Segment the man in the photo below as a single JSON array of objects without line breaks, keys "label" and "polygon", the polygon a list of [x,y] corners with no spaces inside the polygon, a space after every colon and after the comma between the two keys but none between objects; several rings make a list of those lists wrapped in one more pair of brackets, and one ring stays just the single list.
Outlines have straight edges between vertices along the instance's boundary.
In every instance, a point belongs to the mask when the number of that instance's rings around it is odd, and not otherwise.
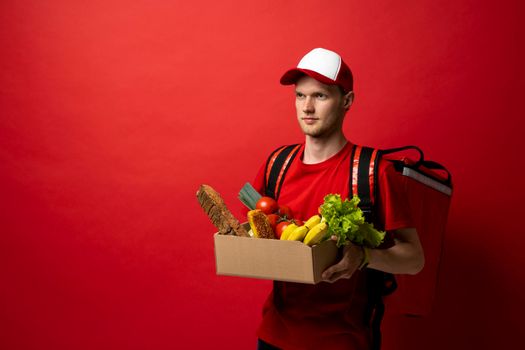
[{"label": "man", "polygon": [[[417,233],[413,226],[399,181],[399,175],[387,161],[379,164],[379,192],[377,210],[378,221],[391,239],[378,249],[365,250],[353,244],[346,245],[341,260],[323,272],[324,281],[315,285],[283,282],[275,282],[273,291],[264,305],[262,322],[257,333],[259,338],[258,349],[371,349],[373,345],[372,314],[370,307],[369,269],[398,274],[414,274],[420,271],[424,264],[424,255]],[[292,208],[295,217],[308,218],[316,213],[326,194],[339,193],[344,198],[349,197],[350,155],[353,146],[346,138],[343,132],[343,121],[354,100],[353,79],[350,69],[337,53],[318,47],[305,55],[296,67],[286,72],[281,79],[282,85],[295,85],[295,103],[298,122],[305,136],[305,141],[290,166],[281,188],[279,202]],[[263,165],[253,185],[263,194],[265,186]],[[358,269],[367,262],[368,268]]]}]

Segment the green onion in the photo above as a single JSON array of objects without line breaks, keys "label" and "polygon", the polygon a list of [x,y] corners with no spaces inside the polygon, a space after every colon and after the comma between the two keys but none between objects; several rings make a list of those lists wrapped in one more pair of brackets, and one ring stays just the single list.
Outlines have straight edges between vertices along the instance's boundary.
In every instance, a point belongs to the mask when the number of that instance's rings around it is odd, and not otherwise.
[{"label": "green onion", "polygon": [[244,205],[249,209],[252,210],[256,208],[256,204],[258,200],[262,197],[248,181],[241,189],[239,192],[239,198]]}]

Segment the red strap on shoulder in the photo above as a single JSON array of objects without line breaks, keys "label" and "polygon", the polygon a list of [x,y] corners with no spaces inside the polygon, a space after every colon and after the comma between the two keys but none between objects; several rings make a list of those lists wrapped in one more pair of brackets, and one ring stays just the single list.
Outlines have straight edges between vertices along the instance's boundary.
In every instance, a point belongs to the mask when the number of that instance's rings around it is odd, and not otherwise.
[{"label": "red strap on shoulder", "polygon": [[267,163],[265,175],[265,195],[269,196],[277,200],[278,199],[284,178],[288,169],[301,147],[301,144],[294,144],[296,145],[283,146],[272,153],[269,158]]},{"label": "red strap on shoulder", "polygon": [[372,207],[375,202],[376,193],[375,188],[375,181],[378,158],[379,153],[377,149],[355,145],[352,152],[351,163],[351,191],[350,196],[357,195],[360,197],[362,205]]},{"label": "red strap on shoulder", "polygon": [[279,155],[286,147],[287,146],[282,146],[282,147],[278,149],[271,155],[269,161],[268,159],[268,164],[266,168],[265,181],[266,184],[268,184],[269,179],[271,171],[275,162],[275,161]]}]

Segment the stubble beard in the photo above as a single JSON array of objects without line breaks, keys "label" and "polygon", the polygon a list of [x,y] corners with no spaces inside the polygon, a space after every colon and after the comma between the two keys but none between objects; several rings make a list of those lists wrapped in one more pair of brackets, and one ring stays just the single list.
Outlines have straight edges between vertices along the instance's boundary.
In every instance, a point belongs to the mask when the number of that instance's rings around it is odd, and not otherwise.
[{"label": "stubble beard", "polygon": [[316,125],[305,125],[304,122],[300,121],[299,123],[301,128],[304,135],[316,138],[322,136],[323,132],[322,128]]},{"label": "stubble beard", "polygon": [[314,125],[307,125],[302,121],[300,119],[299,123],[302,131],[304,135],[310,137],[319,139],[322,138],[328,138],[337,132],[337,130],[341,129],[342,125],[341,121],[334,121],[331,125],[325,126],[327,125],[318,125],[321,121],[317,121]]}]

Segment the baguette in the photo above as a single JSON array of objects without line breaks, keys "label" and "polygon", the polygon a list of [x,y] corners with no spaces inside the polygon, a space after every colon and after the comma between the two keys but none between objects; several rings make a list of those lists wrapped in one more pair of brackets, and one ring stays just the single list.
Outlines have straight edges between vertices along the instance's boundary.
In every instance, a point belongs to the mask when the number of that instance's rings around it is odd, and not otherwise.
[{"label": "baguette", "polygon": [[202,184],[197,192],[197,198],[201,206],[219,232],[221,234],[234,235],[246,237],[250,237],[248,233],[226,206],[220,194],[214,190],[210,185]]}]

